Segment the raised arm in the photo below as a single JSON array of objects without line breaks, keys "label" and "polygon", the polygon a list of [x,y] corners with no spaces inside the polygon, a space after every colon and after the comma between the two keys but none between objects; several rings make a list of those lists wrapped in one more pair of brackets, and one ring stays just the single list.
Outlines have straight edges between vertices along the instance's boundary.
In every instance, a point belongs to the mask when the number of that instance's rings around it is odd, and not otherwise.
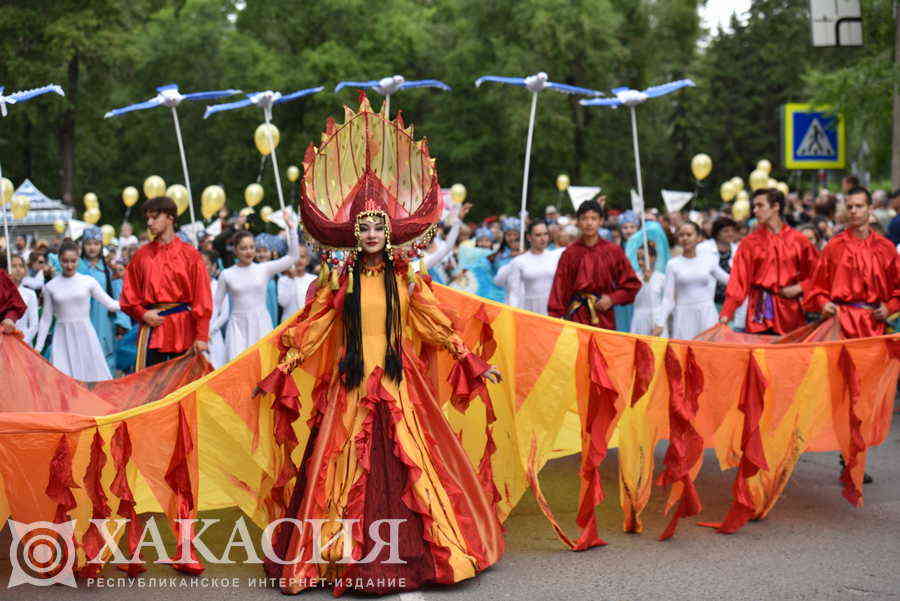
[{"label": "raised arm", "polygon": [[270,278],[277,274],[285,271],[295,264],[299,258],[299,239],[296,227],[288,227],[289,249],[288,254],[275,260],[265,262],[261,264],[265,271],[266,275]]},{"label": "raised arm", "polygon": [[43,349],[52,324],[54,309],[51,293],[45,289],[43,296],[43,311],[40,319],[36,343],[34,348],[40,354]]}]

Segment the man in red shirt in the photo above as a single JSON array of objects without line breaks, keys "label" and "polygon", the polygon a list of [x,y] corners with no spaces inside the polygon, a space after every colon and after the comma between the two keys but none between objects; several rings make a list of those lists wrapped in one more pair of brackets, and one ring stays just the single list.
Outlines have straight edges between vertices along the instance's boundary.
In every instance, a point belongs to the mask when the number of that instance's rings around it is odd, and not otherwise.
[{"label": "man in red shirt", "polygon": [[748,305],[746,331],[752,334],[784,334],[806,324],[801,301],[804,283],[812,276],[818,253],[806,236],[788,226],[781,218],[786,204],[784,195],[776,189],[758,189],[753,193],[752,202],[754,214],[758,224],[754,231],[741,241],[733,260],[720,322],[725,323],[731,320],[737,308],[747,299]]},{"label": "man in red shirt", "polygon": [[641,287],[641,283],[621,247],[601,238],[598,233],[603,217],[603,208],[592,199],[580,205],[577,211],[577,221],[581,234],[580,239],[568,246],[561,256],[556,271],[548,303],[548,315],[611,330],[615,329],[615,319],[612,310],[613,305],[626,305],[632,303]]},{"label": "man in red shirt", "polygon": [[[26,310],[26,305],[19,292],[16,285],[8,275],[4,269],[0,269],[0,332],[7,334],[11,334],[17,332],[16,323],[24,314]],[[6,258],[4,254],[3,259],[3,267],[6,268],[5,261]]]},{"label": "man in red shirt", "polygon": [[200,253],[175,235],[174,224],[177,214],[177,207],[171,198],[159,197],[148,201],[141,207],[154,240],[138,249],[126,269],[120,303],[123,311],[140,325],[137,346],[136,370],[170,359],[189,351],[199,353],[207,350],[212,303],[209,279]]},{"label": "man in red shirt", "polygon": [[863,187],[854,187],[845,198],[845,205],[849,221],[847,229],[834,237],[823,250],[805,295],[804,306],[810,312],[820,312],[824,316],[836,315],[844,336],[848,338],[878,336],[884,334],[888,316],[900,310],[900,262],[896,248],[889,240],[872,230],[869,224],[871,218],[872,200],[869,191]]}]

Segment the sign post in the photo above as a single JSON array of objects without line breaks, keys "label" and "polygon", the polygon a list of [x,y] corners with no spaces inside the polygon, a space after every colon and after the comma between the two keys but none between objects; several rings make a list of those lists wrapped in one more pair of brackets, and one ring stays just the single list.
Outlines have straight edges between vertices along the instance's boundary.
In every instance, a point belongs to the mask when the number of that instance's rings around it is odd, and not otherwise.
[{"label": "sign post", "polygon": [[815,106],[808,104],[790,103],[783,106],[782,130],[783,164],[786,169],[844,169],[846,165],[846,135],[843,115],[833,113],[828,106]]}]

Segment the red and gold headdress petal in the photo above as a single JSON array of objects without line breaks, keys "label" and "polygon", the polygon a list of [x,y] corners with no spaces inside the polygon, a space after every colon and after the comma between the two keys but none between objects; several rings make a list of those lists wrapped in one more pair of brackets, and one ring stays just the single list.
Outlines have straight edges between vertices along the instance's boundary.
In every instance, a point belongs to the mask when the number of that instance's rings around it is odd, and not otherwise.
[{"label": "red and gold headdress petal", "polygon": [[345,106],[345,122],[339,125],[329,118],[320,147],[308,146],[303,163],[304,173],[301,188],[300,210],[305,230],[322,246],[330,249],[353,250],[357,245],[354,228],[357,217],[362,213],[381,212],[389,219],[390,242],[392,246],[425,245],[433,234],[442,209],[435,161],[430,157],[425,140],[414,141],[412,127],[406,127],[399,115],[394,121],[387,118],[384,112],[374,113],[367,98],[363,97],[357,112]]}]

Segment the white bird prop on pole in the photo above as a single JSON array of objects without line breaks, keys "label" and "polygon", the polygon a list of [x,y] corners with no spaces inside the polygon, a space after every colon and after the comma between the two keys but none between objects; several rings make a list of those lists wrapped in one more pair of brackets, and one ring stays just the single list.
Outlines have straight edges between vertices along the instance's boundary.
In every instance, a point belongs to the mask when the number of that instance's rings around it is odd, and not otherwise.
[{"label": "white bird prop on pole", "polygon": [[394,75],[377,80],[363,81],[342,81],[334,89],[335,94],[345,87],[362,88],[369,88],[385,97],[385,114],[386,118],[390,119],[390,104],[391,96],[401,90],[414,88],[427,87],[437,88],[446,91],[452,90],[447,84],[435,79],[430,79],[411,81],[406,81],[404,77],[400,75]]},{"label": "white bird prop on pole", "polygon": [[[107,112],[105,118],[117,116],[134,111],[164,106],[170,108],[172,112],[176,135],[179,148],[186,188],[187,189],[191,223],[195,223],[195,215],[188,169],[179,121],[176,107],[184,100],[199,100],[212,99],[230,96],[242,92],[234,89],[183,94],[179,92],[177,83],[157,87],[158,95],[146,101]],[[196,247],[197,243],[196,238],[192,233],[192,239]]]},{"label": "white bird prop on pole", "polygon": [[592,96],[602,96],[601,92],[594,90],[566,84],[551,82],[545,71],[523,78],[495,76],[482,76],[475,81],[476,88],[485,82],[494,82],[523,87],[527,88],[532,94],[532,98],[524,162],[522,194],[520,213],[520,248],[524,249],[524,236],[527,213],[527,191],[530,167],[531,152],[538,96],[543,90],[552,90],[562,93]]},{"label": "white bird prop on pole", "polygon": [[[5,86],[0,86],[0,116],[6,117],[8,113],[8,106],[26,101],[32,98],[51,92],[64,96],[66,96],[61,86],[54,84],[50,84],[41,87],[14,92],[7,95],[4,94]],[[8,214],[10,209],[6,206],[7,202],[2,184],[0,184],[0,205],[3,211],[3,222],[4,236],[6,243],[7,267],[11,267],[11,242],[9,238],[8,219]],[[2,181],[2,168],[0,168],[0,181]]]},{"label": "white bird prop on pole", "polygon": [[274,105],[298,99],[322,91],[324,86],[318,86],[283,95],[279,92],[269,90],[252,93],[248,93],[246,99],[234,102],[208,106],[204,115],[204,119],[218,112],[246,107],[251,105],[255,105],[263,110],[269,147],[271,149],[272,161],[281,210],[284,211],[285,207],[276,152],[271,130],[269,126]]},{"label": "white bird prop on pole", "polygon": [[684,79],[652,87],[640,91],[625,87],[621,87],[611,90],[615,98],[584,99],[579,101],[582,106],[603,106],[614,108],[621,106],[629,106],[632,128],[633,146],[636,174],[637,192],[641,206],[639,212],[643,234],[643,241],[645,261],[649,261],[648,244],[648,238],[645,227],[645,208],[640,161],[640,156],[636,115],[635,107],[648,99],[665,95],[685,87],[692,87],[696,85],[689,79]]}]

